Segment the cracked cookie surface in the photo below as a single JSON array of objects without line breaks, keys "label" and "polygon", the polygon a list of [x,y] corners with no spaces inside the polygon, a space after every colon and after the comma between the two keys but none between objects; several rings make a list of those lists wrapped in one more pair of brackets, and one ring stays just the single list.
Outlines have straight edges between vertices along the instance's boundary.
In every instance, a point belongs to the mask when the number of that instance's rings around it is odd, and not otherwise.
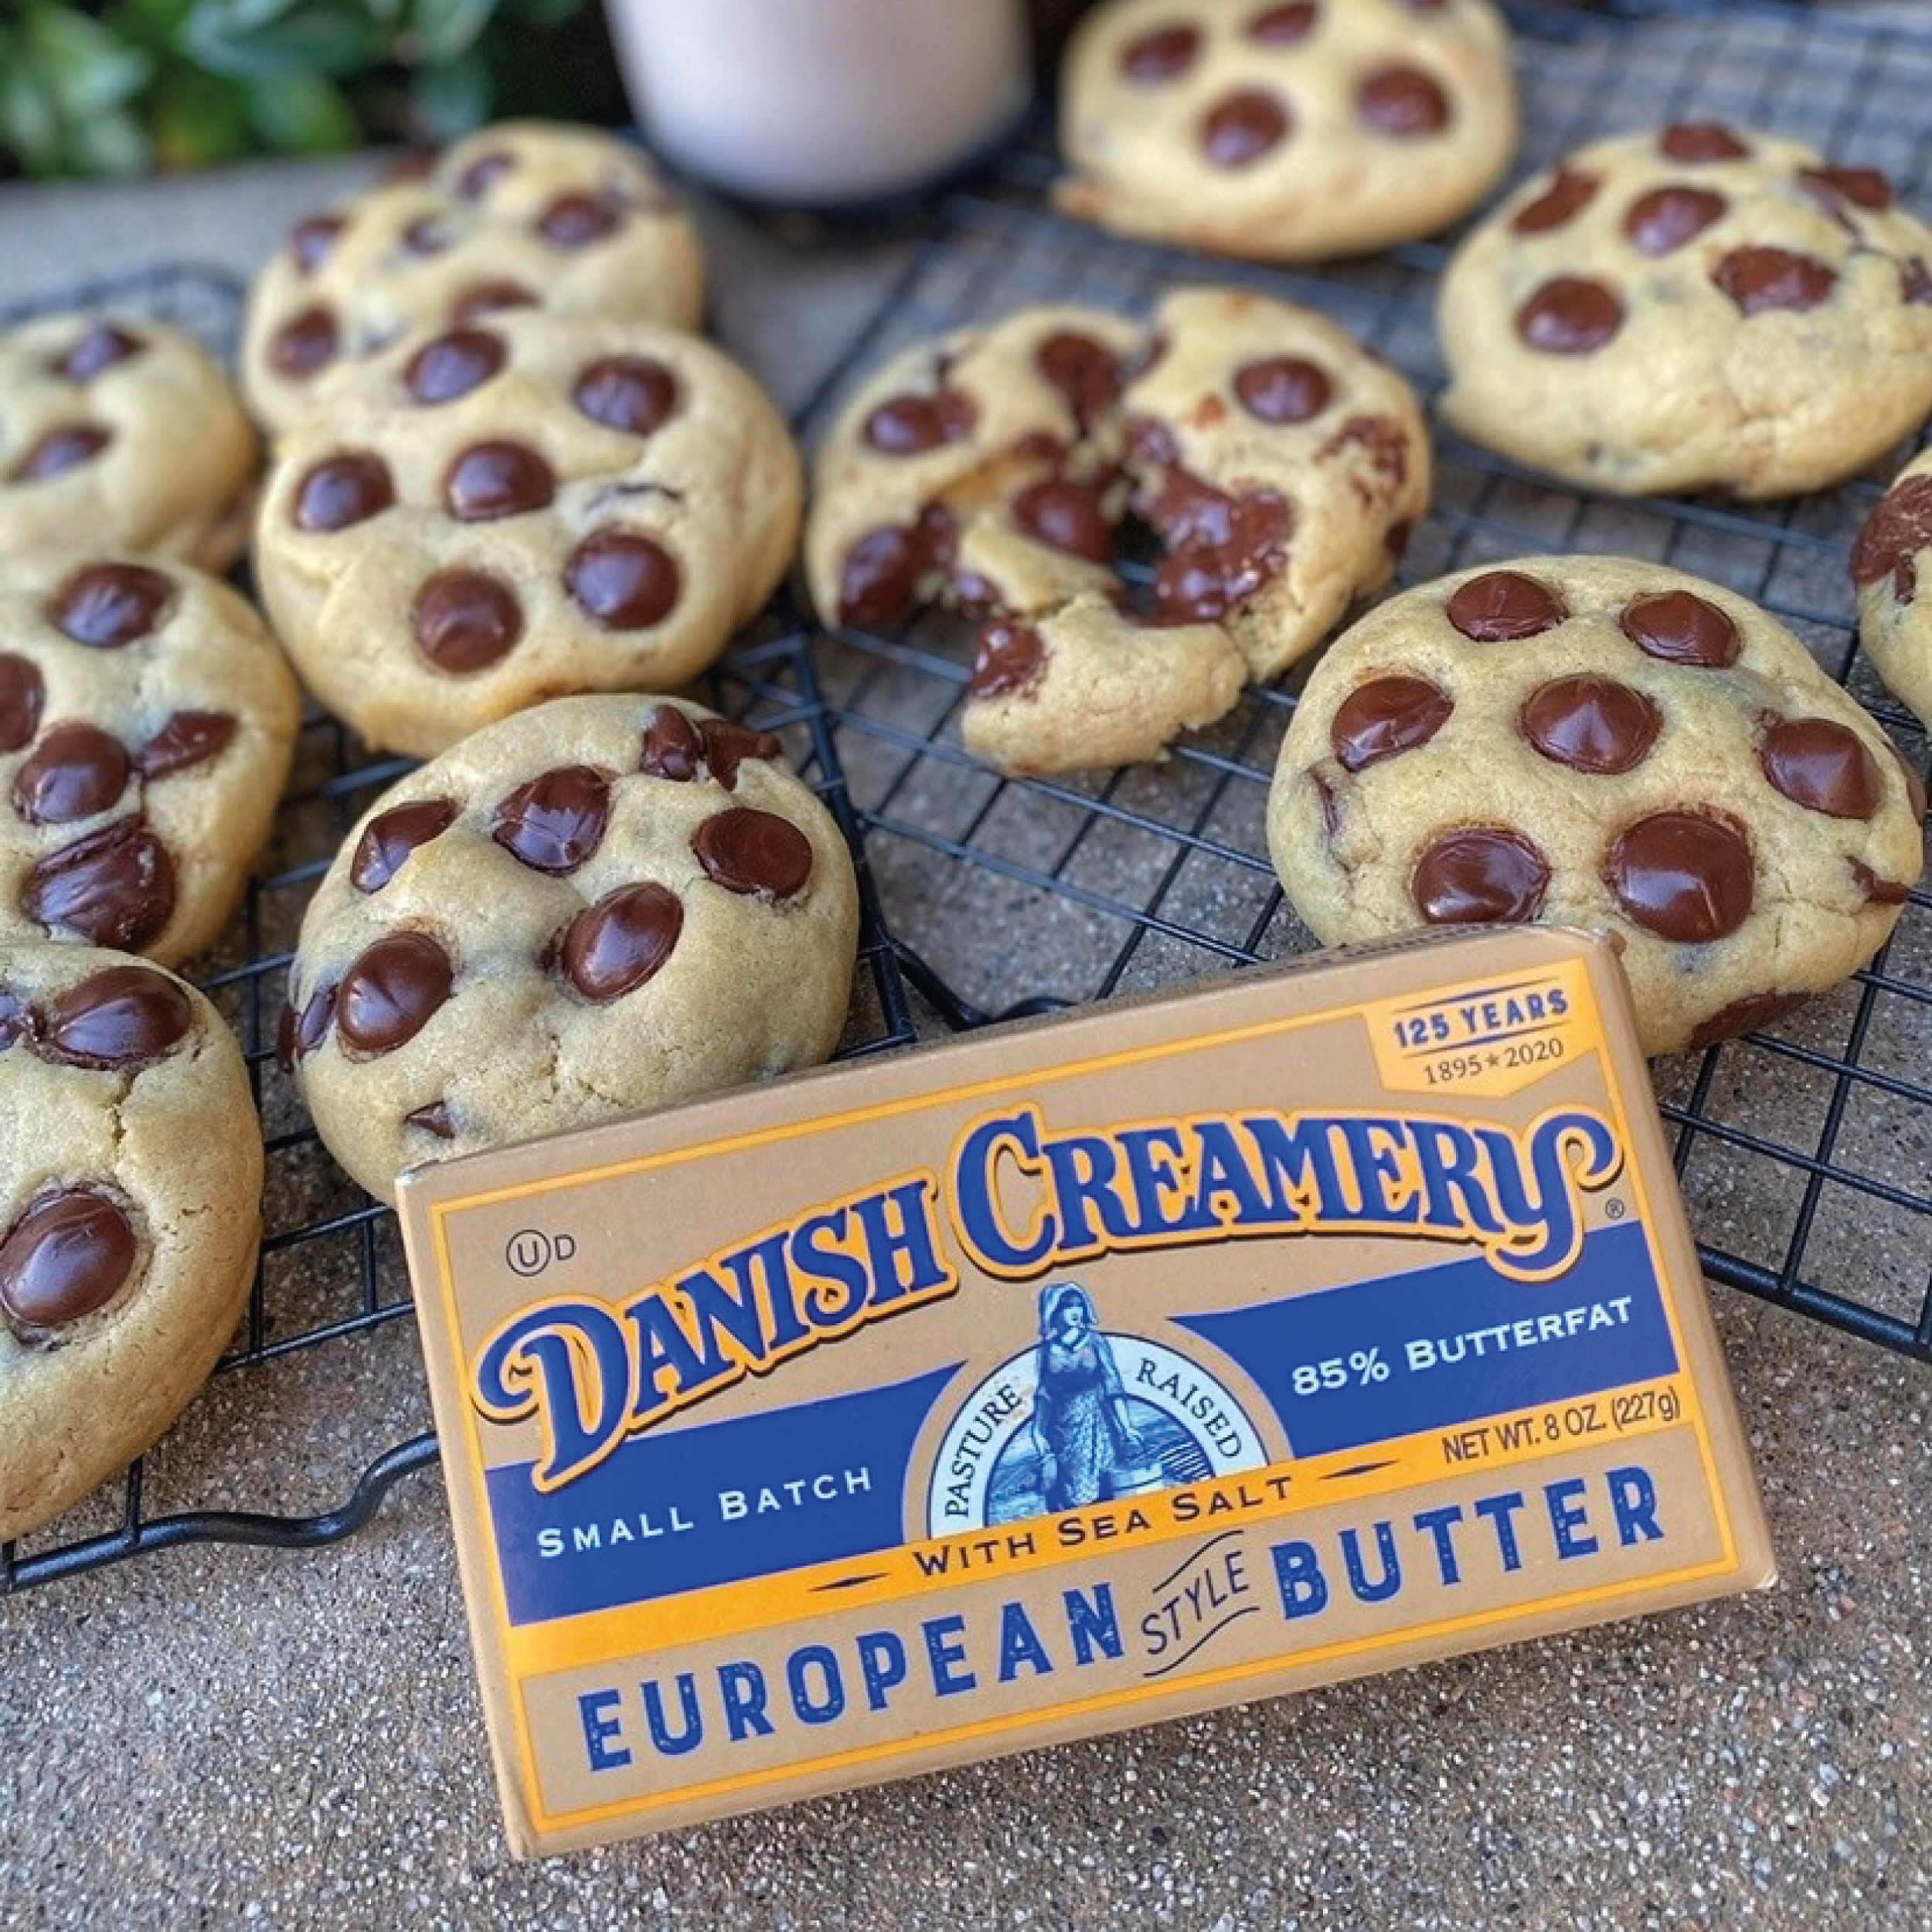
[{"label": "cracked cookie surface", "polygon": [[564,693],[677,687],[704,670],[770,595],[791,559],[802,492],[798,457],[785,427],[757,384],[713,347],[677,332],[607,318],[508,315],[410,342],[338,375],[329,385],[327,412],[284,437],[264,496],[255,549],[264,606],[304,679],[324,704],[378,747],[423,757],[526,705]]},{"label": "cracked cookie surface", "polygon": [[1442,284],[1438,321],[1451,379],[1443,413],[1457,429],[1526,464],[1587,488],[1628,495],[1721,488],[1747,498],[1777,498],[1822,488],[1860,471],[1917,427],[1932,409],[1932,230],[1900,205],[1877,170],[1829,164],[1812,149],[1774,135],[1713,124],[1685,124],[1593,144],[1517,192],[1460,245]]},{"label": "cracked cookie surface", "polygon": [[1290,900],[1323,944],[1369,939],[1430,924],[1539,920],[1607,930],[1620,942],[1646,1051],[1656,1055],[1705,1045],[1760,1025],[1862,968],[1889,937],[1923,868],[1923,790],[1877,723],[1824,675],[1796,638],[1752,604],[1703,580],[1645,562],[1600,557],[1538,557],[1479,569],[1421,587],[1384,604],[1344,635],[1315,669],[1284,740],[1268,804],[1270,849]]},{"label": "cracked cookie surface", "polygon": [[263,1145],[240,1049],[213,1006],[187,985],[148,963],[94,947],[0,942],[0,1531],[2,1542],[49,1521],[143,1452],[189,1403],[233,1336],[249,1294],[259,1236]]},{"label": "cracked cookie surface", "polygon": [[1861,640],[1888,687],[1932,730],[1932,449],[1927,449],[1905,468],[1870,515],[1854,549],[1851,568],[1858,601]]},{"label": "cracked cookie surface", "polygon": [[677,699],[628,696],[559,699],[487,728],[399,782],[364,815],[321,884],[304,918],[278,1043],[326,1145],[369,1192],[393,1200],[397,1175],[410,1166],[667,1104],[824,1060],[837,1045],[847,1013],[858,927],[857,889],[849,851],[828,812],[782,762],[780,741]]}]

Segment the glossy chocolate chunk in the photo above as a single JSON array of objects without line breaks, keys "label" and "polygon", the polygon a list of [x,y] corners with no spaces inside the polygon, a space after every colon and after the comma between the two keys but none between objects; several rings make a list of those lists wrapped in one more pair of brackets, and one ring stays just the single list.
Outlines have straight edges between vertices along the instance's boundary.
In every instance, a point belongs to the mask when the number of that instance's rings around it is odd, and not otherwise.
[{"label": "glossy chocolate chunk", "polygon": [[1754,865],[1750,845],[1740,827],[1713,815],[1681,811],[1660,812],[1638,821],[1624,831],[1611,849],[1604,877],[1632,923],[1666,940],[1689,945],[1710,942],[1735,932],[1750,913],[1754,897]]},{"label": "glossy chocolate chunk", "polygon": [[608,528],[592,532],[573,550],[565,563],[564,582],[573,600],[591,617],[607,630],[646,629],[662,621],[678,603],[681,583],[678,566],[668,551],[650,537],[634,531]]},{"label": "glossy chocolate chunk", "polygon": [[440,669],[454,675],[473,674],[498,662],[513,648],[522,634],[525,617],[515,592],[501,580],[478,570],[457,569],[443,572],[426,581],[413,603],[411,628],[420,651]]},{"label": "glossy chocolate chunk", "polygon": [[302,220],[290,233],[290,247],[298,270],[304,276],[314,273],[332,250],[346,223],[342,216],[325,213]]},{"label": "glossy chocolate chunk", "polygon": [[146,1063],[166,1053],[186,1036],[194,1021],[191,998],[175,981],[151,967],[129,964],[97,971],[56,999],[45,1016],[39,1050],[46,1059],[94,1069],[121,1069]]},{"label": "glossy chocolate chunk", "polygon": [[581,413],[605,427],[638,437],[648,436],[669,419],[677,406],[679,390],[673,372],[662,363],[641,355],[617,355],[593,362],[580,372],[572,389],[573,400]]},{"label": "glossy chocolate chunk", "polygon": [[930,396],[906,394],[889,397],[870,412],[863,427],[863,438],[869,446],[883,454],[900,457],[920,454],[947,444],[964,440],[971,434],[978,413],[971,397],[961,391],[943,388]]},{"label": "glossy chocolate chunk", "polygon": [[[1352,446],[1365,453],[1371,466],[1397,489],[1407,479],[1411,440],[1403,426],[1393,418],[1382,415],[1362,414],[1349,417],[1318,452],[1318,461],[1326,461]],[[1405,547],[1407,539],[1406,526],[1401,543]]]},{"label": "glossy chocolate chunk", "polygon": [[1276,148],[1289,134],[1292,121],[1285,105],[1279,97],[1260,89],[1243,89],[1227,95],[1209,111],[1201,124],[1201,144],[1206,158],[1216,166],[1234,171],[1252,165]]},{"label": "glossy chocolate chunk", "polygon": [[541,306],[539,296],[523,284],[506,278],[481,281],[468,287],[452,302],[448,318],[453,328],[460,328],[473,322],[482,316],[509,310]]},{"label": "glossy chocolate chunk", "polygon": [[1830,818],[1869,821],[1876,811],[1883,796],[1882,774],[1877,762],[1858,734],[1842,724],[1816,717],[1779,720],[1767,730],[1759,754],[1765,775],[1775,790],[1798,804]]},{"label": "glossy chocolate chunk", "polygon": [[1123,377],[1117,358],[1102,344],[1077,331],[1060,330],[1045,337],[1035,349],[1035,362],[1046,379],[1064,396],[1078,421],[1085,425],[1111,405],[1119,394]]},{"label": "glossy chocolate chunk", "polygon": [[1520,573],[1505,570],[1488,572],[1461,583],[1447,601],[1445,611],[1451,624],[1464,636],[1477,641],[1516,641],[1536,636],[1563,622],[1569,612],[1555,590]]},{"label": "glossy chocolate chunk", "polygon": [[1523,206],[1511,220],[1512,231],[1520,233],[1543,233],[1566,225],[1590,204],[1601,185],[1600,177],[1566,166],[1560,169],[1543,192]]},{"label": "glossy chocolate chunk", "polygon": [[1774,247],[1745,247],[1733,250],[1721,260],[1712,274],[1714,283],[1746,316],[1778,311],[1806,311],[1829,300],[1837,284],[1836,271],[1815,258]]},{"label": "glossy chocolate chunk", "polygon": [[674,706],[659,706],[647,720],[641,737],[640,770],[644,774],[678,782],[692,782],[708,775],[728,791],[735,789],[740,767],[748,760],[772,760],[782,755],[781,743],[775,736],[723,719],[694,719]]},{"label": "glossy chocolate chunk", "polygon": [[230,713],[182,709],[171,714],[158,731],[134,753],[134,767],[146,780],[157,780],[190,768],[219,755],[233,741],[238,728],[238,719]]},{"label": "glossy chocolate chunk", "polygon": [[1711,162],[1745,158],[1750,149],[1727,128],[1718,123],[1679,123],[1666,129],[1660,138],[1661,151],[1669,159],[1685,163]]},{"label": "glossy chocolate chunk", "polygon": [[1559,277],[1546,282],[1524,302],[1516,316],[1518,336],[1529,347],[1543,353],[1570,355],[1589,353],[1612,341],[1620,331],[1626,314],[1621,300],[1600,281],[1576,277]]},{"label": "glossy chocolate chunk", "polygon": [[1545,757],[1569,769],[1594,775],[1616,775],[1631,771],[1648,756],[1662,730],[1662,718],[1656,705],[1643,692],[1607,677],[1580,674],[1552,681],[1535,691],[1522,706],[1519,723],[1525,737]]},{"label": "glossy chocolate chunk", "polygon": [[454,800],[432,798],[398,805],[378,815],[365,826],[352,859],[350,879],[355,889],[367,895],[385,887],[413,850],[440,836],[457,818],[460,809]]},{"label": "glossy chocolate chunk", "polygon": [[1764,1029],[1804,1005],[1809,995],[1771,992],[1748,996],[1728,1005],[1696,1027],[1689,1043],[1690,1050],[1701,1050],[1727,1039]]},{"label": "glossy chocolate chunk", "polygon": [[15,809],[22,819],[34,825],[66,825],[91,818],[111,807],[122,796],[132,770],[127,750],[118,739],[90,724],[75,722],[56,725],[49,730],[16,772],[11,793]]},{"label": "glossy chocolate chunk", "polygon": [[528,513],[547,507],[555,498],[555,478],[549,464],[539,454],[522,443],[505,440],[474,444],[457,456],[444,478],[444,498],[450,514],[461,522],[487,522]]},{"label": "glossy chocolate chunk", "polygon": [[482,199],[497,180],[516,167],[515,155],[505,150],[495,149],[487,151],[468,165],[457,178],[455,191],[461,199],[472,202]]},{"label": "glossy chocolate chunk", "polygon": [[414,1037],[448,999],[454,973],[447,954],[434,937],[417,930],[403,930],[385,935],[363,950],[344,974],[335,999],[335,1024],[345,1048],[359,1054],[375,1056],[395,1050]]},{"label": "glossy chocolate chunk", "polygon": [[335,360],[338,348],[338,330],[333,313],[326,307],[317,304],[302,309],[277,328],[269,340],[267,354],[271,367],[285,379],[298,382],[312,379]]},{"label": "glossy chocolate chunk", "polygon": [[78,421],[57,425],[43,434],[15,464],[10,474],[15,481],[35,482],[50,481],[80,468],[93,460],[112,440],[112,433],[103,425]]},{"label": "glossy chocolate chunk", "polygon": [[1271,491],[1259,490],[1240,496],[1226,495],[1178,469],[1170,471],[1145,512],[1148,519],[1165,539],[1171,552],[1155,566],[1155,601],[1163,621],[1216,621],[1243,603],[1278,573],[1285,563],[1294,519],[1287,502]]},{"label": "glossy chocolate chunk", "polygon": [[1451,120],[1450,103],[1440,85],[1428,73],[1412,66],[1392,65],[1371,73],[1359,84],[1355,108],[1362,123],[1376,131],[1397,138],[1419,138],[1440,131]]},{"label": "glossy chocolate chunk", "polygon": [[557,957],[563,975],[576,992],[593,1002],[607,1003],[633,992],[653,978],[669,959],[681,934],[683,908],[676,895],[661,885],[646,883],[620,888],[577,914],[565,930]]},{"label": "glossy chocolate chunk", "polygon": [[1266,8],[1250,18],[1246,29],[1250,38],[1266,45],[1292,45],[1305,39],[1313,29],[1319,15],[1316,0],[1287,0],[1287,3]]},{"label": "glossy chocolate chunk", "polygon": [[1281,356],[1250,362],[1236,371],[1233,386],[1244,409],[1259,420],[1277,426],[1308,421],[1327,407],[1332,396],[1332,383],[1325,372],[1318,366],[1299,357]]},{"label": "glossy chocolate chunk", "polygon": [[1801,185],[1831,209],[1845,203],[1866,211],[1881,213],[1891,209],[1894,199],[1890,185],[1885,175],[1873,168],[1821,166],[1800,169],[1798,178]]},{"label": "glossy chocolate chunk", "polygon": [[1909,602],[1917,592],[1918,553],[1932,549],[1932,474],[1907,478],[1893,488],[1876,507],[1861,531],[1853,551],[1851,567],[1855,583],[1861,589],[1889,577],[1896,601]]},{"label": "glossy chocolate chunk", "polygon": [[539,871],[561,876],[575,870],[595,854],[606,835],[611,809],[610,774],[596,767],[580,764],[554,768],[536,776],[510,793],[495,808],[490,827],[494,840],[525,865]]},{"label": "glossy chocolate chunk", "polygon": [[147,345],[141,338],[110,322],[100,321],[89,327],[52,366],[55,373],[75,383],[86,383],[112,367],[142,354]]},{"label": "glossy chocolate chunk", "polygon": [[1891,906],[1905,903],[1910,896],[1911,886],[1905,882],[1886,879],[1862,861],[1851,861],[1851,869],[1855,879],[1869,903]]},{"label": "glossy chocolate chunk", "polygon": [[172,857],[143,817],[128,816],[41,859],[28,875],[20,902],[26,917],[52,928],[64,929],[97,944],[138,952],[158,936],[169,922],[175,902],[175,874]]},{"label": "glossy chocolate chunk", "polygon": [[1062,552],[1103,564],[1112,556],[1112,529],[1096,492],[1064,478],[1050,478],[1025,488],[1013,498],[1013,515],[1019,527],[1041,543]]},{"label": "glossy chocolate chunk", "polygon": [[403,230],[400,238],[403,247],[410,253],[425,257],[442,253],[451,246],[454,235],[446,221],[438,214],[425,214],[410,222]]},{"label": "glossy chocolate chunk", "polygon": [[508,355],[503,338],[481,328],[457,328],[426,342],[410,358],[403,371],[404,386],[417,403],[434,406],[466,395],[500,371]]},{"label": "glossy chocolate chunk", "polygon": [[588,245],[610,234],[621,223],[621,212],[602,196],[580,192],[565,194],[552,201],[539,217],[536,227],[546,240],[560,248],[575,248]]},{"label": "glossy chocolate chunk", "polygon": [[38,731],[44,699],[44,685],[39,669],[32,662],[14,653],[0,653],[0,754],[16,752],[31,743]]},{"label": "glossy chocolate chunk", "polygon": [[1726,197],[1715,192],[1682,185],[1670,185],[1645,193],[1631,203],[1622,223],[1624,234],[1640,251],[1653,257],[1674,252],[1722,218],[1730,206]]},{"label": "glossy chocolate chunk", "polygon": [[103,1193],[71,1187],[42,1193],[0,1241],[0,1308],[17,1329],[37,1335],[72,1323],[106,1306],[122,1291],[133,1270],[138,1250],[134,1231],[124,1209]]},{"label": "glossy chocolate chunk", "polygon": [[912,611],[920,580],[931,567],[932,559],[917,530],[887,526],[863,534],[848,551],[841,573],[839,617],[842,624],[883,628],[899,622]]},{"label": "glossy chocolate chunk", "polygon": [[979,632],[970,687],[973,698],[991,700],[1025,691],[1036,682],[1045,666],[1046,648],[1039,633],[1031,626],[1015,622],[998,621],[986,624]]},{"label": "glossy chocolate chunk", "polygon": [[1523,835],[1504,827],[1476,826],[1460,828],[1436,838],[1419,859],[1410,888],[1413,901],[1425,921],[1435,924],[1495,922],[1518,923],[1534,920],[1541,909],[1550,879],[1549,866],[1537,848]]},{"label": "glossy chocolate chunk", "polygon": [[277,1025],[277,1056],[284,1067],[291,1069],[322,1043],[334,1019],[337,983],[326,981],[315,989],[298,1012],[293,1005],[285,1002]]},{"label": "glossy chocolate chunk", "polygon": [[788,820],[773,814],[746,807],[734,807],[714,815],[701,825],[692,841],[692,849],[708,877],[726,889],[740,895],[758,895],[780,903],[793,896],[806,884],[812,867],[812,849],[805,835]]},{"label": "glossy chocolate chunk", "polygon": [[404,1117],[404,1125],[416,1128],[445,1141],[454,1138],[456,1131],[453,1115],[447,1100],[439,1100],[413,1110]]},{"label": "glossy chocolate chunk", "polygon": [[1121,53],[1120,69],[1131,80],[1145,84],[1170,80],[1185,72],[1196,60],[1202,38],[1197,28],[1177,22],[1152,29],[1128,43]]},{"label": "glossy chocolate chunk", "polygon": [[71,641],[97,648],[119,648],[151,634],[164,620],[175,597],[175,581],[159,571],[134,563],[108,563],[85,565],[66,579],[49,600],[46,613],[50,622]]},{"label": "glossy chocolate chunk", "polygon": [[314,533],[330,533],[365,522],[391,507],[396,499],[389,467],[379,455],[364,451],[345,451],[319,461],[308,471],[297,486],[290,511],[295,527]]},{"label": "glossy chocolate chunk", "polygon": [[23,1039],[32,1039],[37,1024],[33,1012],[26,1002],[4,987],[0,987],[0,1050],[4,1050]]},{"label": "glossy chocolate chunk", "polygon": [[1725,611],[1694,593],[1679,590],[1634,600],[1622,614],[1619,624],[1624,634],[1648,655],[1666,662],[1701,668],[1723,669],[1736,662],[1743,643],[1738,626]]},{"label": "glossy chocolate chunk", "polygon": [[1331,723],[1330,740],[1334,754],[1344,769],[1353,773],[1430,742],[1452,715],[1453,701],[1434,685],[1423,679],[1398,675],[1376,679],[1353,690],[1338,709]]}]

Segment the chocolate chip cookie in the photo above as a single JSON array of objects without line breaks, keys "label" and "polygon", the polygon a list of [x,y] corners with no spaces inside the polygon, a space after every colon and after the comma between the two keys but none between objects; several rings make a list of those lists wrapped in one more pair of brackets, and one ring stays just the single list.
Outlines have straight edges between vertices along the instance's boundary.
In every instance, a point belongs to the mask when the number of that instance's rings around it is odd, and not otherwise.
[{"label": "chocolate chip cookie", "polygon": [[[1420,406],[1403,380],[1314,312],[1242,291],[1198,289],[1171,294],[1145,325],[1091,309],[1034,308],[907,350],[864,384],[845,407],[818,455],[806,546],[808,576],[820,611],[845,624],[888,626],[935,602],[984,622],[962,731],[975,754],[1007,772],[1061,772],[1154,759],[1181,730],[1213,721],[1234,705],[1244,679],[1273,677],[1321,641],[1356,597],[1385,583],[1430,490],[1430,451]],[[1146,539],[1158,553],[1149,580],[1128,583],[1119,560]]]},{"label": "chocolate chip cookie", "polygon": [[481,731],[399,783],[363,817],[321,885],[305,916],[281,1031],[281,1046],[330,1151],[369,1192],[389,1199],[406,1168],[671,1103],[821,1061],[836,1046],[846,1015],[856,943],[858,895],[849,853],[828,811],[783,764],[778,739],[668,698],[625,696],[558,699]]},{"label": "chocolate chip cookie", "polygon": [[1851,560],[1863,645],[1889,688],[1932,730],[1932,449],[1927,449],[1906,467],[1872,512],[1859,536]]},{"label": "chocolate chip cookie", "polygon": [[147,553],[225,571],[245,545],[259,450],[256,435],[218,363],[185,334],[147,319],[69,315],[39,320],[0,335],[0,563],[83,544]]},{"label": "chocolate chip cookie", "polygon": [[85,947],[0,943],[0,1543],[26,1532],[60,1513],[146,1449],[186,1406],[233,1335],[251,1285],[259,1233],[264,1148],[243,1058],[234,1039],[206,999],[167,972],[118,954]]},{"label": "chocolate chip cookie", "polygon": [[588,128],[523,121],[484,128],[433,156],[416,157],[359,199],[304,219],[260,274],[250,296],[242,357],[248,403],[266,426],[287,429],[315,407],[320,379],[332,369],[379,352],[407,334],[464,328],[486,315],[526,308],[561,315],[598,314],[693,328],[702,315],[704,267],[695,230],[658,172],[635,147]]},{"label": "chocolate chip cookie", "polygon": [[1517,145],[1518,116],[1507,28],[1490,0],[1115,0],[1088,13],[1070,49],[1062,88],[1061,142],[1070,171],[1055,191],[1063,209],[1119,232],[1264,260],[1302,261],[1359,254],[1437,232],[1473,207],[1500,178]]},{"label": "chocolate chip cookie", "polygon": [[226,584],[185,566],[115,555],[16,559],[0,577],[0,940],[73,939],[177,963],[206,947],[225,923],[265,842],[290,765],[300,699],[287,664],[251,607]]},{"label": "chocolate chip cookie", "polygon": [[1686,124],[1594,144],[1521,189],[1468,236],[1454,258],[1440,294],[1440,327],[1452,379],[1443,409],[1457,429],[1519,461],[1586,488],[1632,495],[1719,488],[1749,499],[1781,497],[1821,488],[1859,471],[1917,427],[1932,409],[1932,230],[1897,205],[1889,183],[1874,168],[1829,164],[1811,149],[1781,138],[1709,124]]},{"label": "chocolate chip cookie", "polygon": [[796,539],[802,482],[787,430],[755,383],[717,351],[684,333],[609,318],[505,315],[411,342],[342,372],[328,384],[328,409],[283,438],[264,493],[255,546],[257,575],[267,611],[300,672],[321,701],[377,747],[427,756],[507,713],[560,693],[679,686],[705,668],[768,597],[788,563]]},{"label": "chocolate chip cookie", "polygon": [[1765,1023],[1863,966],[1889,937],[1923,868],[1923,790],[1876,722],[1822,673],[1797,638],[1750,602],[1698,579],[1646,563],[1599,557],[1540,557],[1467,573],[1418,588],[1383,605],[1342,638],[1315,671],[1284,742],[1268,806],[1270,849],[1290,900],[1325,944],[1359,940],[1429,924],[1539,920],[1607,930],[1621,941],[1645,1046],[1654,1055],[1704,1046]]}]

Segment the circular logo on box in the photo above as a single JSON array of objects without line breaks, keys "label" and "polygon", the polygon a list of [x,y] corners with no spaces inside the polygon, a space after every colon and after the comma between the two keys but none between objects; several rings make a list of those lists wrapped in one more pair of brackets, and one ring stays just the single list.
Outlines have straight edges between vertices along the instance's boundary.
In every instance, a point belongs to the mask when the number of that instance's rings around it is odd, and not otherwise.
[{"label": "circular logo on box", "polygon": [[940,1443],[928,1492],[927,1532],[934,1536],[972,1531],[1261,1467],[1267,1461],[1257,1430],[1235,1397],[1209,1371],[1168,1346],[1138,1335],[1100,1328],[1087,1291],[1077,1283],[1060,1282],[1041,1292],[1039,1341],[1005,1361],[977,1383],[956,1412]]}]

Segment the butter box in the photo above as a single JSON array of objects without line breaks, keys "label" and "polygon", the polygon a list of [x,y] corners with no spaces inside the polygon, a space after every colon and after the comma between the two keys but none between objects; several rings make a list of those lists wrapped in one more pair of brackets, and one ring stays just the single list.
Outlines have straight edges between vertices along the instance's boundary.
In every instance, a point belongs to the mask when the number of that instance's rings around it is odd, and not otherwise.
[{"label": "butter box", "polygon": [[402,1213],[508,1833],[519,1854],[580,1846],[1764,1585],[1774,1573],[1762,1516],[1614,954],[1587,936],[1532,929],[1399,943],[848,1066],[418,1172],[403,1182]]}]

